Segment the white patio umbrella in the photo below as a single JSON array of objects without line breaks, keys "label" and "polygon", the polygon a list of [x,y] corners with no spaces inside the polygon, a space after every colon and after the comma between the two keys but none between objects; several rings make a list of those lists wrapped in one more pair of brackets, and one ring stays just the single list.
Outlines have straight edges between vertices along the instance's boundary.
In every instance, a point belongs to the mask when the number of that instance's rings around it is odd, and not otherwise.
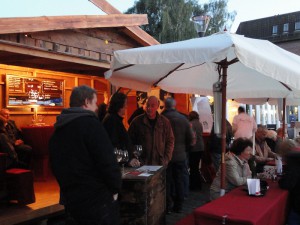
[{"label": "white patio umbrella", "polygon": [[212,85],[220,80],[222,84],[222,157],[221,167],[222,169],[221,196],[225,191],[225,164],[224,157],[225,153],[226,123],[225,117],[226,103],[226,98],[261,98],[265,97],[284,98],[291,92],[290,86],[300,90],[300,57],[282,49],[268,41],[248,38],[240,35],[232,34],[226,32],[222,32],[210,36],[177,42],[146,47],[125,50],[115,51],[111,70],[105,73],[105,77],[114,85],[144,91],[148,91],[153,86],[158,86],[167,91],[175,93],[190,93],[208,95],[213,95]]}]

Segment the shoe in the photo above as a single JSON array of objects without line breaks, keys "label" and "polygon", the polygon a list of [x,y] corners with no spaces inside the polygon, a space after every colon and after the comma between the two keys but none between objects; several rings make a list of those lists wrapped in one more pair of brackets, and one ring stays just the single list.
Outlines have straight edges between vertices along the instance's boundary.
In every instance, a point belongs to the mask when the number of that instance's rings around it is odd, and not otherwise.
[{"label": "shoe", "polygon": [[181,207],[174,207],[173,210],[175,213],[182,213],[183,211]]},{"label": "shoe", "polygon": [[173,212],[171,211],[173,210],[167,209],[166,214],[169,215]]}]

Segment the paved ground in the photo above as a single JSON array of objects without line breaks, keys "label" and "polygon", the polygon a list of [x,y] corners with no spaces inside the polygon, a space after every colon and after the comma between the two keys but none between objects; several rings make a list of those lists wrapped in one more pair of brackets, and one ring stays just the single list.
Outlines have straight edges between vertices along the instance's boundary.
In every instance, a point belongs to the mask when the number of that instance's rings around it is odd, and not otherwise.
[{"label": "paved ground", "polygon": [[209,200],[209,190],[210,184],[205,184],[201,185],[203,186],[201,191],[190,191],[188,198],[185,201],[183,207],[183,212],[181,213],[172,213],[166,216],[166,224],[169,225],[173,225],[180,220],[189,214],[193,212],[194,209],[208,202]]}]

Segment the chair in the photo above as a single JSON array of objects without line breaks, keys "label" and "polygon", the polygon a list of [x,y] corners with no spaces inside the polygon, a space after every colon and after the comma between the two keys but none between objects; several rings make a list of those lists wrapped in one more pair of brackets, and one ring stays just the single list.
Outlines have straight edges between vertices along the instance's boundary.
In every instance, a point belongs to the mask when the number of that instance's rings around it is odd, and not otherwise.
[{"label": "chair", "polygon": [[19,204],[23,205],[30,204],[35,202],[35,198],[33,182],[33,174],[31,170],[21,169],[17,168],[14,168],[6,170],[6,179],[8,196],[9,200],[16,200]]}]

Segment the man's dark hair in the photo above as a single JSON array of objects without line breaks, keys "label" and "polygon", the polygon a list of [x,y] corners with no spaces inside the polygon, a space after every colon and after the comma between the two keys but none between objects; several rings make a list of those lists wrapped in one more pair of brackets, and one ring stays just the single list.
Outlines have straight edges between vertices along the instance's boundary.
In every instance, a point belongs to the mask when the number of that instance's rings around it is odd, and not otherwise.
[{"label": "man's dark hair", "polygon": [[166,109],[170,109],[175,108],[176,104],[176,103],[175,99],[168,97],[170,98],[165,99],[165,103],[164,101],[165,107]]},{"label": "man's dark hair", "polygon": [[127,97],[128,96],[123,93],[115,93],[111,98],[109,103],[108,112],[111,113],[118,113],[119,110],[124,107],[125,102],[127,98]]},{"label": "man's dark hair", "polygon": [[241,106],[239,106],[238,109],[238,113],[245,113],[245,108]]},{"label": "man's dark hair", "polygon": [[97,94],[96,90],[86,85],[81,85],[83,86],[74,87],[71,94],[70,99],[70,107],[81,107],[85,104],[85,100],[92,101],[93,97],[94,99],[94,94],[98,95]]},{"label": "man's dark hair", "polygon": [[251,147],[252,149],[253,144],[251,140],[244,138],[239,138],[235,140],[232,144],[230,151],[235,154],[238,155],[240,155],[247,147]]}]

